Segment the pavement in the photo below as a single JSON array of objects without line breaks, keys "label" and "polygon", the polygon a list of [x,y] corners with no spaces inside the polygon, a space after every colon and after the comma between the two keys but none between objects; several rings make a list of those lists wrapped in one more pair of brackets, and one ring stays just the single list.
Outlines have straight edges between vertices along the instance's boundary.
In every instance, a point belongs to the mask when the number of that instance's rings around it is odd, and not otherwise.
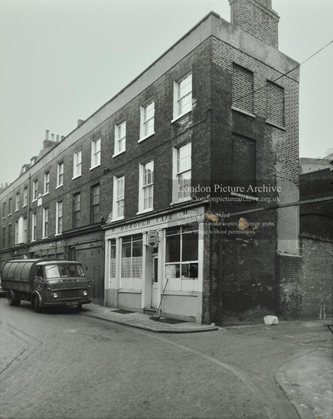
[{"label": "pavement", "polygon": [[158,320],[151,319],[152,315],[135,312],[129,310],[125,310],[99,306],[95,304],[89,304],[89,306],[83,306],[82,314],[91,317],[140,329],[148,330],[157,333],[192,333],[213,331],[220,329],[215,324],[209,325],[201,325],[191,322],[169,319],[162,317]]},{"label": "pavement", "polygon": [[[236,331],[243,334],[259,333],[261,337],[266,335],[270,339],[292,339],[295,344],[299,345],[300,349],[299,353],[292,357],[279,367],[275,374],[276,383],[283,391],[288,400],[292,403],[301,419],[331,419],[333,415],[333,383],[332,379],[333,369],[332,349],[333,335],[325,326],[325,324],[333,324],[333,318],[323,320],[299,321],[281,321],[278,326],[251,325],[228,327],[226,329]],[[82,309],[83,315],[107,321],[157,333],[189,333],[208,332],[225,329],[214,325],[204,325],[183,321],[175,321],[161,317],[158,321],[151,319],[151,315],[105,307],[94,304],[90,304]]]}]

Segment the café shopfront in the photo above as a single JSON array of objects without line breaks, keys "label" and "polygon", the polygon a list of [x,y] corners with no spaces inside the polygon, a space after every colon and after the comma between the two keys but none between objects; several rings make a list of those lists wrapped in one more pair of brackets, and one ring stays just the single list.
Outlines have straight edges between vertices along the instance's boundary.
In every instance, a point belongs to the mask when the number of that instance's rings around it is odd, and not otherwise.
[{"label": "caf\u00e9 shopfront", "polygon": [[105,226],[105,306],[143,312],[150,309],[155,309],[159,306],[163,293],[162,312],[164,316],[198,322],[202,322],[203,287],[204,229],[204,206],[184,210],[170,211],[135,221],[114,225],[110,223]]}]

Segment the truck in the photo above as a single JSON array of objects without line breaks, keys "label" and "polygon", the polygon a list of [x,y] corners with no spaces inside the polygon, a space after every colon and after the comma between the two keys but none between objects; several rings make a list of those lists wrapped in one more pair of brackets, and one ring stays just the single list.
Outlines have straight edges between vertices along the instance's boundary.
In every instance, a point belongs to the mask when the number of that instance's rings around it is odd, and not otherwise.
[{"label": "truck", "polygon": [[21,260],[11,260],[6,262],[3,267],[1,276],[2,280],[2,287],[6,292],[8,301],[10,306],[18,306],[22,300],[31,302],[31,306],[39,313],[43,307],[50,307],[72,305],[76,305],[79,310],[83,309],[81,305],[90,303],[90,288],[89,281],[86,277],[80,263],[75,261],[61,260],[33,259],[23,259]]}]

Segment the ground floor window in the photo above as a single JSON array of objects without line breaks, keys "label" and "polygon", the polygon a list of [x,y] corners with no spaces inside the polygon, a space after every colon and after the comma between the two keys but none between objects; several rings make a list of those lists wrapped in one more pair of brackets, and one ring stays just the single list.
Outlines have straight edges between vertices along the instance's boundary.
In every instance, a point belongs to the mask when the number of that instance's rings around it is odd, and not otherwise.
[{"label": "ground floor window", "polygon": [[142,278],[142,252],[143,248],[142,235],[140,234],[134,236],[130,236],[122,238],[121,259],[121,288],[127,288],[132,289],[141,288],[141,281],[140,284],[137,280]]},{"label": "ground floor window", "polygon": [[115,239],[111,239],[110,242],[110,278],[115,278],[116,276],[116,241]]},{"label": "ground floor window", "polygon": [[165,277],[170,279],[193,280],[198,280],[198,224],[195,223],[187,225],[174,227],[166,230],[166,254]]}]

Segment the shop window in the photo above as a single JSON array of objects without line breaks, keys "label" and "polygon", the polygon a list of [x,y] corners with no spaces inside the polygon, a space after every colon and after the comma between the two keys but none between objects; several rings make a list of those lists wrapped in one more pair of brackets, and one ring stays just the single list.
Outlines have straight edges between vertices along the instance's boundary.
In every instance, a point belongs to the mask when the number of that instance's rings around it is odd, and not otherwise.
[{"label": "shop window", "polygon": [[142,234],[134,236],[124,237],[122,241],[121,266],[121,270],[122,288],[133,288],[133,284],[125,279],[142,279],[142,251],[143,247],[142,240]]},{"label": "shop window", "polygon": [[110,245],[110,278],[115,278],[116,276],[116,240],[114,239],[112,239]]},{"label": "shop window", "polygon": [[165,277],[171,279],[179,278],[183,280],[198,279],[198,226],[197,222],[192,224],[168,229],[166,233],[166,254]]}]

